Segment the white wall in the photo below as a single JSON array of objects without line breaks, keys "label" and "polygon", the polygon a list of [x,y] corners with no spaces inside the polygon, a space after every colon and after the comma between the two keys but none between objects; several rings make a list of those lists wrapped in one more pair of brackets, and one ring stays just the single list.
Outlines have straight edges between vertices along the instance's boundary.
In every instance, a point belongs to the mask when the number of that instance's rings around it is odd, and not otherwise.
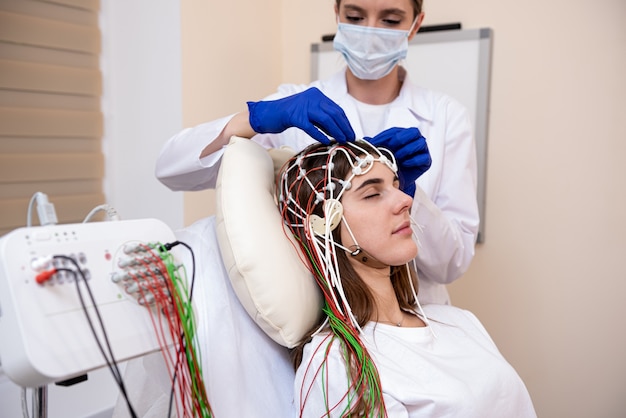
[{"label": "white wall", "polygon": [[459,19],[469,27],[491,26],[495,33],[488,165],[486,242],[479,247],[470,272],[452,287],[453,301],[476,312],[526,381],[541,417],[623,417],[626,401],[623,396],[626,385],[626,329],[615,320],[626,317],[626,304],[621,300],[626,291],[626,276],[621,261],[626,253],[626,217],[626,171],[620,157],[626,152],[626,130],[619,116],[626,113],[626,30],[624,23],[626,4],[620,0],[606,0],[590,3],[579,1],[533,1],[522,3],[483,0],[469,3],[447,0],[427,2],[430,18],[440,22]]},{"label": "white wall", "polygon": [[103,74],[103,111],[105,119],[104,150],[106,159],[105,188],[108,203],[116,207],[122,219],[159,218],[175,229],[183,226],[183,193],[172,193],[154,178],[154,164],[160,148],[170,136],[182,129],[182,108],[180,6],[180,1],[162,1],[136,0],[120,2],[102,0],[101,4],[102,56],[101,63]]}]

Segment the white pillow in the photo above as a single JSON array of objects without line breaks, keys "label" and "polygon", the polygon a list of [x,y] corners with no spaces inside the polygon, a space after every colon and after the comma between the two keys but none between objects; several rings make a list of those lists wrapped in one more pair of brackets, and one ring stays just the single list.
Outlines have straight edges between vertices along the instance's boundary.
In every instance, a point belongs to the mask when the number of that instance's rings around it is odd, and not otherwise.
[{"label": "white pillow", "polygon": [[249,139],[232,137],[229,145],[225,148],[216,184],[217,209],[216,220],[217,237],[223,260],[235,293],[247,312],[266,334],[279,344],[291,348],[297,345],[316,323],[321,314],[322,295],[312,275],[301,260],[295,242],[291,236],[287,237],[282,227],[282,220],[274,199],[275,173],[294,152],[283,149],[271,151],[276,158],[274,162],[266,149]]}]

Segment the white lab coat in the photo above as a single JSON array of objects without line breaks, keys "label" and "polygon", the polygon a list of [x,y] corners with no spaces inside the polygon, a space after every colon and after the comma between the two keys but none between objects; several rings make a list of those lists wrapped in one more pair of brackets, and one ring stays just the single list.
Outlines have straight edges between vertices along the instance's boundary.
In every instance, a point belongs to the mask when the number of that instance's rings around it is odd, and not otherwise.
[{"label": "white lab coat", "polygon": [[[398,97],[390,106],[385,127],[418,127],[427,140],[432,160],[431,168],[416,181],[418,185],[412,210],[413,217],[422,230],[419,234],[419,251],[416,261],[420,281],[419,298],[422,303],[450,303],[445,285],[460,277],[468,268],[473,257],[479,221],[476,193],[477,182],[475,145],[468,113],[460,103],[448,96],[412,84],[407,75]],[[168,141],[163,148],[156,164],[156,177],[172,190],[200,190],[215,187],[222,150],[200,160],[200,152],[218,136],[233,115],[183,130]],[[364,137],[355,102],[348,94],[344,69],[327,80],[316,81],[308,85],[283,84],[276,93],[263,100],[272,100],[294,94],[314,86],[344,109],[357,137]],[[300,129],[291,128],[279,134],[259,134],[251,138],[269,149],[287,145],[298,151],[315,141]]]}]

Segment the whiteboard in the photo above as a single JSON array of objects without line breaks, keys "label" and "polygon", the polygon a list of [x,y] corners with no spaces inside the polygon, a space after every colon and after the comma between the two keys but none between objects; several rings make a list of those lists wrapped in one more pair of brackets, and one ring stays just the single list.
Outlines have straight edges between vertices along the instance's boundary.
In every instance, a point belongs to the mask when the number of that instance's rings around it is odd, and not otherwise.
[{"label": "whiteboard", "polygon": [[[487,143],[492,39],[492,31],[489,27],[477,29],[451,30],[418,33],[409,43],[409,51],[403,65],[409,73],[413,82],[427,88],[443,92],[455,98],[467,107],[474,129],[478,162],[477,170],[478,182],[477,198],[480,216],[480,225],[477,242],[484,242]],[[333,49],[332,41],[311,44],[311,72],[312,80],[328,78],[343,67],[345,63],[341,54]]]}]

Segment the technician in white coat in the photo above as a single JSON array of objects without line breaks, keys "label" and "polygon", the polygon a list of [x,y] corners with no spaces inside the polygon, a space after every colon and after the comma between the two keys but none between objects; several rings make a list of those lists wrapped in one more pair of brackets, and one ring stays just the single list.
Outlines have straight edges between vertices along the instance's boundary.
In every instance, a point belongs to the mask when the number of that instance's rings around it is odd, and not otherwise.
[{"label": "technician in white coat", "polygon": [[423,21],[422,0],[336,0],[335,11],[338,23],[334,44],[347,60],[347,67],[327,80],[316,81],[308,85],[281,85],[277,92],[258,102],[248,102],[248,110],[181,131],[166,143],[157,162],[156,173],[159,180],[173,190],[200,190],[215,187],[222,149],[233,135],[249,138],[269,148],[287,145],[298,151],[316,141],[325,142],[331,137],[341,142],[368,136],[373,144],[391,149],[398,159],[400,174],[407,173],[408,178],[419,178],[413,188],[413,182],[403,185],[403,191],[415,196],[411,216],[422,229],[418,235],[420,250],[416,259],[420,281],[419,298],[422,303],[450,303],[445,285],[457,279],[467,270],[473,257],[479,221],[476,193],[476,155],[472,129],[466,109],[455,100],[443,94],[425,89],[412,83],[403,67],[399,63],[406,55],[408,43],[415,35]]}]

